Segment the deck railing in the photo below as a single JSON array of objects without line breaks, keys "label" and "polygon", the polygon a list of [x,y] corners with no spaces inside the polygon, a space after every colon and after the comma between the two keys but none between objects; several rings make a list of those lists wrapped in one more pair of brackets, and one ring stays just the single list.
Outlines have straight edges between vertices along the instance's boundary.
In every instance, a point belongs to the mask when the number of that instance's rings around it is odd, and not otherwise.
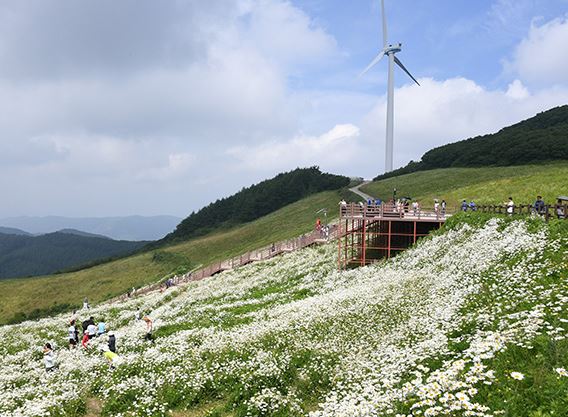
[{"label": "deck railing", "polygon": [[504,204],[502,205],[484,205],[478,206],[478,211],[486,213],[502,214],[507,215],[535,215],[542,216],[547,221],[554,218],[559,219],[566,219],[568,214],[568,204],[562,204],[544,205],[544,207],[538,209],[534,207],[534,205],[527,204],[508,206]]},{"label": "deck railing", "polygon": [[443,221],[454,213],[457,209],[448,207],[444,208],[441,205],[437,207],[423,207],[413,208],[412,206],[396,205],[392,204],[370,205],[362,203],[349,203],[340,205],[340,218],[353,218],[390,219],[405,219],[420,220]]},{"label": "deck railing", "polygon": [[[327,227],[322,226],[320,230],[315,230],[295,238],[277,242],[268,246],[242,254],[233,258],[221,261],[215,262],[205,267],[187,273],[182,275],[177,275],[171,278],[173,284],[175,285],[187,282],[200,280],[214,275],[220,272],[240,267],[252,262],[265,260],[289,252],[295,251],[312,245],[316,243],[324,243],[330,240],[336,239],[338,234],[338,227],[337,223],[331,223]],[[111,303],[124,300],[134,296],[148,293],[152,291],[160,289],[164,284],[165,277],[158,282],[138,289],[133,293],[124,294],[110,300]]]}]

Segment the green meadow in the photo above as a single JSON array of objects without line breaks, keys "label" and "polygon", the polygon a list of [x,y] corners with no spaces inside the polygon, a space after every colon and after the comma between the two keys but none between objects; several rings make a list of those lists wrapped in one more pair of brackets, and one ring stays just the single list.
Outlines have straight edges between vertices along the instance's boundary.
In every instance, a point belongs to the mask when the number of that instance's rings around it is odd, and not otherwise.
[{"label": "green meadow", "polygon": [[84,297],[88,296],[91,303],[97,303],[123,293],[134,287],[140,287],[157,281],[170,274],[200,267],[269,245],[274,242],[292,238],[312,230],[317,217],[322,215],[315,213],[322,208],[329,208],[328,219],[338,218],[338,201],[351,193],[343,191],[328,191],[311,196],[283,208],[253,222],[226,230],[219,230],[208,235],[177,244],[128,257],[74,272],[41,277],[0,280],[0,324],[48,315],[80,306]]},{"label": "green meadow", "polygon": [[468,201],[473,200],[478,204],[499,204],[507,201],[510,195],[517,204],[526,204],[534,202],[537,195],[542,195],[546,203],[553,203],[558,195],[568,195],[568,162],[557,162],[541,165],[531,165],[500,167],[466,168],[452,168],[418,172],[373,182],[361,187],[364,192],[386,200],[392,197],[394,188],[397,188],[397,197],[409,197],[417,199],[421,202],[423,207],[431,206],[434,199],[445,199],[449,206],[457,206],[464,198]]}]

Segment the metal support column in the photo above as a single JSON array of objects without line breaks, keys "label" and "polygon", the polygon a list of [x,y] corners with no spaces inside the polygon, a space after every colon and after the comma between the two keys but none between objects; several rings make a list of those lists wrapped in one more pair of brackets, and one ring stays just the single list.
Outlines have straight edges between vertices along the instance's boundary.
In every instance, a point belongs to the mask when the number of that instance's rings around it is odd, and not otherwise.
[{"label": "metal support column", "polygon": [[388,234],[387,253],[387,259],[390,258],[391,254],[391,229],[392,221],[389,220],[388,223]]},{"label": "metal support column", "polygon": [[415,244],[417,239],[417,223],[415,220],[413,223],[414,232],[413,230],[413,244]]}]

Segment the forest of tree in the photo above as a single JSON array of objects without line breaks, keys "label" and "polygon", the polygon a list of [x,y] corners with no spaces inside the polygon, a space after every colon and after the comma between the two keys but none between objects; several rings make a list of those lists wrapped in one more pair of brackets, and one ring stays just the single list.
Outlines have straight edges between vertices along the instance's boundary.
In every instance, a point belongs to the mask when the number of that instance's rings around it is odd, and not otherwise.
[{"label": "forest of tree", "polygon": [[556,160],[568,160],[568,104],[538,114],[531,118],[501,130],[497,133],[480,136],[445,145],[430,150],[424,154],[419,162],[412,161],[404,167],[376,177],[375,180],[393,177],[413,172],[440,168],[457,167],[501,166],[520,165]]},{"label": "forest of tree", "polygon": [[130,254],[143,246],[148,242],[140,241],[118,241],[103,237],[82,236],[73,230],[73,233],[61,232],[51,233],[39,236],[30,236],[0,233],[0,278],[24,277],[48,274],[73,268],[100,260]]},{"label": "forest of tree", "polygon": [[202,235],[221,227],[230,227],[257,219],[312,194],[323,191],[337,189],[347,186],[350,182],[349,178],[342,176],[322,173],[318,166],[308,168],[299,168],[289,172],[280,174],[273,178],[248,187],[229,197],[218,200],[193,213],[179,224],[174,232],[167,235],[160,243],[179,241]]}]

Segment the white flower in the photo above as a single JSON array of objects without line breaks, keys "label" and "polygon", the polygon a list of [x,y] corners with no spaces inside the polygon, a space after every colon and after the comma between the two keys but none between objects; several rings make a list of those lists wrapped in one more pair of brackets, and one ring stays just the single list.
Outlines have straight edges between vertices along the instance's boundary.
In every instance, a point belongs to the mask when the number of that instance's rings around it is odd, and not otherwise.
[{"label": "white flower", "polygon": [[523,380],[525,377],[522,373],[518,372],[511,372],[510,376],[514,379],[517,380]]},{"label": "white flower", "polygon": [[559,375],[564,377],[568,377],[568,371],[566,369],[562,368],[556,368],[555,370]]}]

